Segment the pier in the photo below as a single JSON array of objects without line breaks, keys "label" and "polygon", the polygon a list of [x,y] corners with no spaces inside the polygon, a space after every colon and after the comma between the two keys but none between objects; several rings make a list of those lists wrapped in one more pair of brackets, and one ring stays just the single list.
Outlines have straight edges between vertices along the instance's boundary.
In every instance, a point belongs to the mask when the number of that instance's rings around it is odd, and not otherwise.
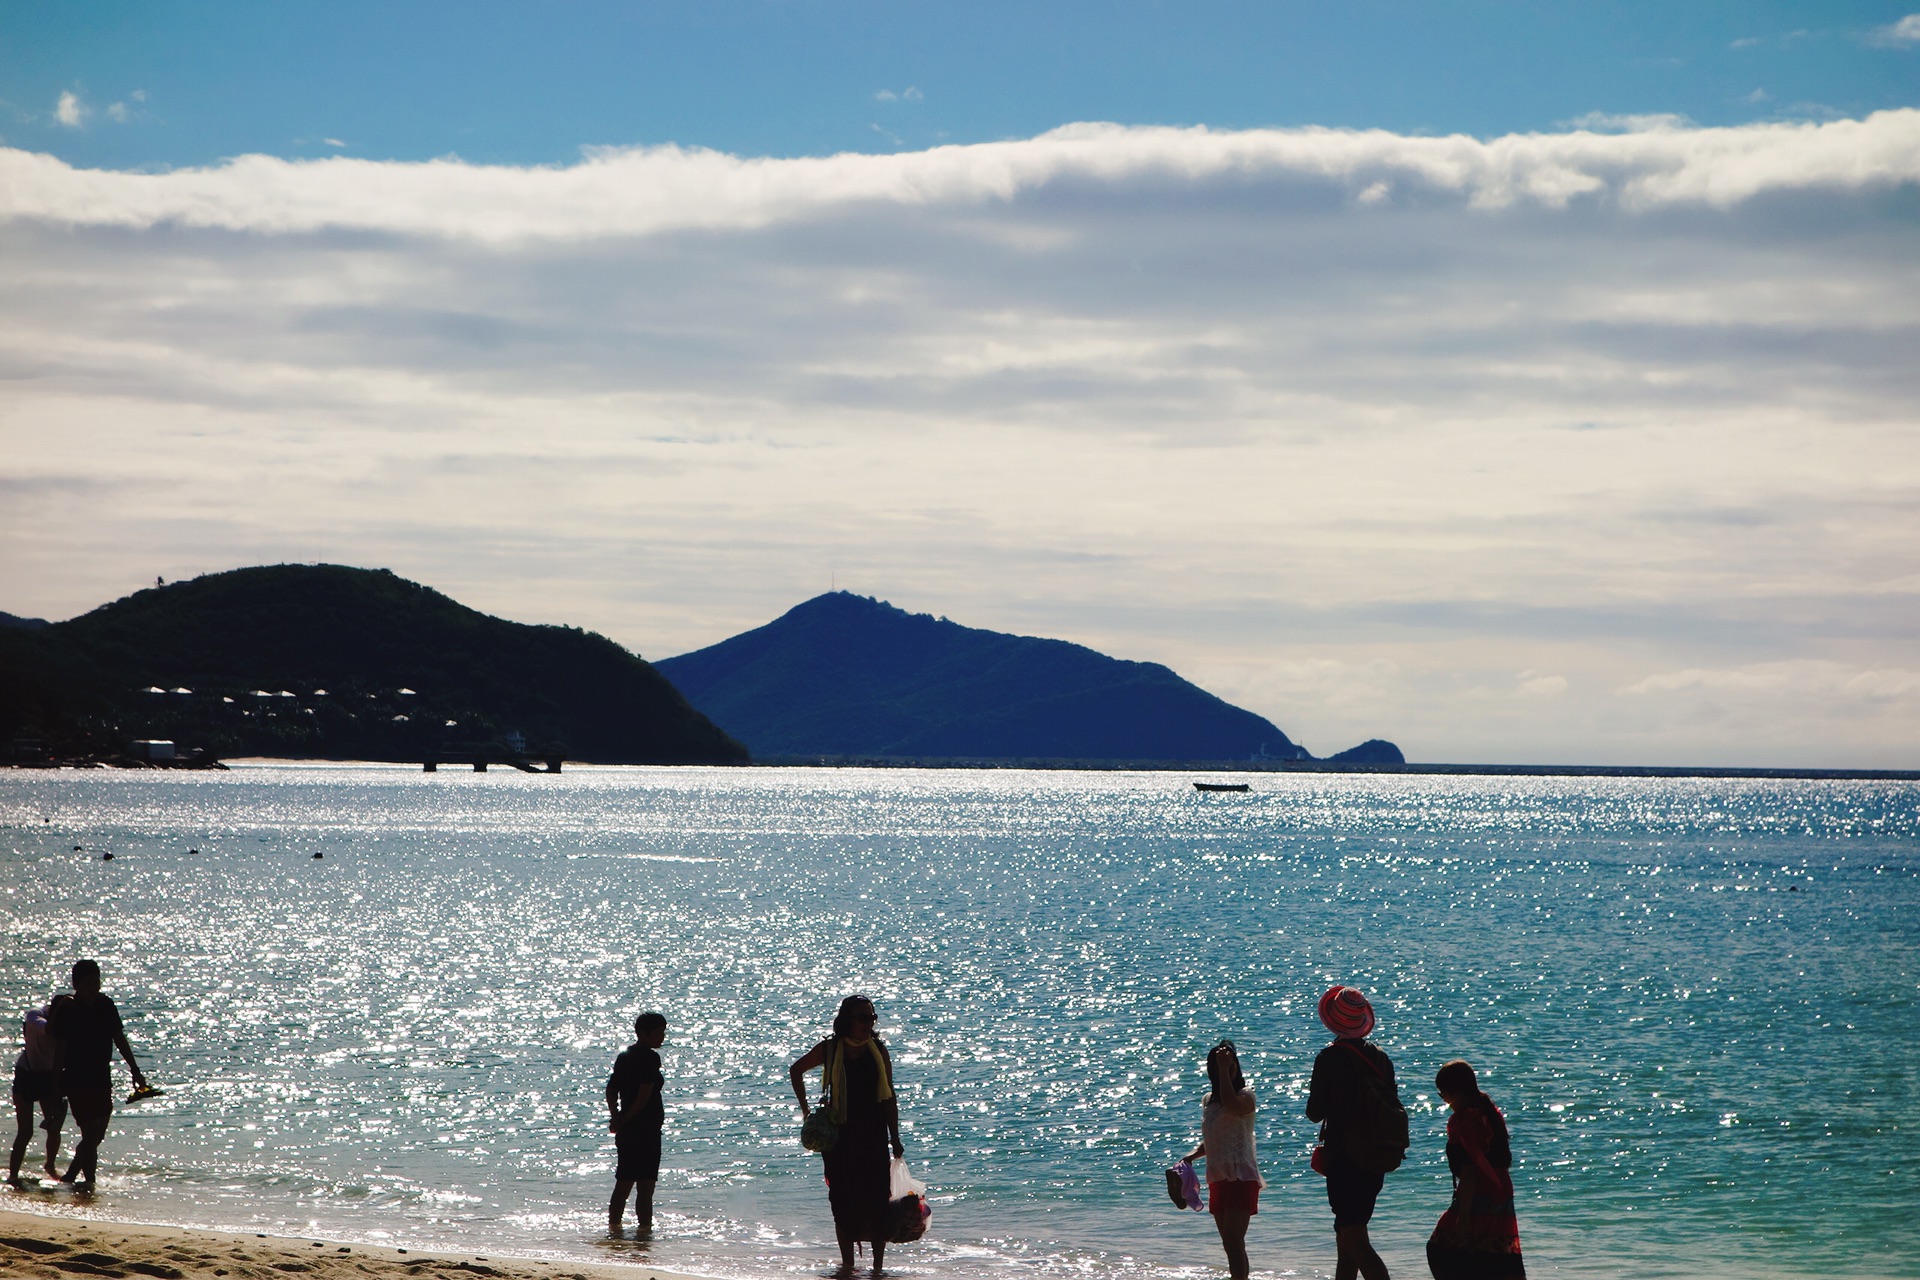
[{"label": "pier", "polygon": [[466,744],[435,751],[423,760],[423,772],[434,773],[443,764],[454,766],[470,765],[474,772],[487,772],[490,765],[500,765],[528,773],[560,774],[564,758],[557,754],[536,759],[501,744]]}]

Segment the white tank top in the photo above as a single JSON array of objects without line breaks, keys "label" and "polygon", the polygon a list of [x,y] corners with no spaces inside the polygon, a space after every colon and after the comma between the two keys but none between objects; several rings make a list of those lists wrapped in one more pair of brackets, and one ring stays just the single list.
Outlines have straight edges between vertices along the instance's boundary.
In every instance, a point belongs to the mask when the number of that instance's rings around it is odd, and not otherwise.
[{"label": "white tank top", "polygon": [[[1202,1140],[1205,1147],[1206,1176],[1209,1183],[1232,1181],[1252,1181],[1264,1187],[1265,1183],[1258,1170],[1254,1134],[1254,1113],[1236,1114],[1223,1105],[1216,1105],[1210,1092],[1203,1100]],[[1240,1093],[1251,1102],[1253,1096],[1252,1090],[1243,1088]]]}]

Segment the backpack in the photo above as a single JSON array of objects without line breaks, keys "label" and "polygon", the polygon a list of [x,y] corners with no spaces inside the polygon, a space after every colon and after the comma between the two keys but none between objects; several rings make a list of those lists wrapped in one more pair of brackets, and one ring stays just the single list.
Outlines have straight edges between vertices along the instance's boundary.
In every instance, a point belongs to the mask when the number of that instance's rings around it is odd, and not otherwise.
[{"label": "backpack", "polygon": [[1343,1040],[1367,1067],[1367,1072],[1357,1077],[1353,1113],[1343,1131],[1347,1158],[1360,1169],[1383,1174],[1398,1169],[1410,1144],[1409,1115],[1388,1079],[1359,1046]]}]

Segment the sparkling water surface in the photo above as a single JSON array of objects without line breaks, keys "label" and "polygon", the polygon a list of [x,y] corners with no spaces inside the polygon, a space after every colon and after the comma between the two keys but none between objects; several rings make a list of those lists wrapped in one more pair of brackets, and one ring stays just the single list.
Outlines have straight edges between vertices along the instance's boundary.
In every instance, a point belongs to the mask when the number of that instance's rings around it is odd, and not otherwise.
[{"label": "sparkling water surface", "polygon": [[[160,1098],[118,1112],[90,1206],[53,1191],[4,1201],[55,1212],[484,1252],[616,1261],[739,1277],[820,1276],[836,1256],[817,1158],[803,1153],[785,1066],[823,1034],[841,994],[871,993],[896,1060],[909,1159],[935,1197],[930,1237],[889,1253],[890,1271],[942,1279],[1093,1274],[1159,1280],[1221,1273],[1211,1220],[1168,1204],[1159,1171],[1196,1140],[1205,1048],[1234,1037],[1257,1096],[1265,1194],[1248,1239],[1259,1275],[1330,1275],[1333,1233],[1302,1110],[1323,987],[1340,980],[1369,991],[1413,1117],[1414,1150],[1384,1191],[1372,1236],[1397,1276],[1425,1275],[1423,1241],[1449,1198],[1434,1069],[1463,1055],[1510,1117],[1528,1271],[1535,1276],[1920,1276],[1920,787],[1914,783],[1258,775],[1249,795],[1195,794],[1186,775],[1020,771],[576,769],[556,777],[277,764],[216,773],[0,771],[0,997],[12,1011],[46,999],[76,955],[97,956]],[[666,1154],[652,1245],[604,1239],[613,1157],[601,1094],[609,1064],[645,1007],[669,1016]]]}]

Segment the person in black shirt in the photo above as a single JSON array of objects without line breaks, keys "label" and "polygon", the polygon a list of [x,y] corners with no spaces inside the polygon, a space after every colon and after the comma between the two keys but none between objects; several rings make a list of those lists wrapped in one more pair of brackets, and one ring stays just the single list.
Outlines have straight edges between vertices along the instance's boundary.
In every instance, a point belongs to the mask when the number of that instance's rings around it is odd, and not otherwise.
[{"label": "person in black shirt", "polygon": [[1338,1038],[1316,1055],[1305,1113],[1309,1120],[1323,1122],[1323,1147],[1316,1165],[1326,1176],[1328,1201],[1334,1214],[1336,1237],[1336,1280],[1389,1280],[1389,1271],[1369,1241],[1368,1227],[1385,1175],[1360,1167],[1349,1155],[1349,1138],[1355,1126],[1363,1072],[1381,1079],[1389,1092],[1395,1090],[1391,1058],[1365,1038],[1375,1026],[1375,1015],[1364,995],[1354,987],[1334,986],[1323,995],[1317,1008],[1322,1021]]},{"label": "person in black shirt", "polygon": [[70,1166],[60,1180],[90,1189],[95,1180],[98,1146],[104,1137],[113,1110],[111,1064],[116,1047],[127,1064],[136,1090],[148,1085],[127,1040],[119,1012],[113,1001],[101,993],[101,971],[97,962],[85,958],[75,963],[71,972],[73,994],[57,996],[48,1011],[48,1029],[62,1047],[62,1082],[72,1116],[81,1131]]},{"label": "person in black shirt", "polygon": [[609,1131],[615,1135],[618,1157],[614,1189],[609,1205],[609,1233],[620,1236],[626,1198],[634,1195],[637,1239],[651,1236],[652,1202],[660,1163],[664,1107],[661,1094],[665,1081],[658,1051],[666,1036],[666,1019],[658,1012],[645,1012],[635,1019],[636,1042],[618,1055],[606,1085],[606,1099],[609,1111]]}]

